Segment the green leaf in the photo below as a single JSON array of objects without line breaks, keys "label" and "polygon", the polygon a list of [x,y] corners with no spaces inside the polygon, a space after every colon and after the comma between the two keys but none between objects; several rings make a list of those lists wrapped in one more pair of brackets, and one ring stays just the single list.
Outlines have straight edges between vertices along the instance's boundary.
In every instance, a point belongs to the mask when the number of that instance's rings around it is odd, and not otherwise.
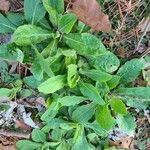
[{"label": "green leaf", "polygon": [[37,143],[27,140],[20,140],[18,141],[17,141],[16,145],[17,149],[22,150],[27,150],[27,148],[31,150],[35,150],[42,146],[42,144]]},{"label": "green leaf", "polygon": [[105,72],[100,71],[100,70],[93,69],[91,70],[83,71],[85,70],[81,71],[80,72],[80,73],[85,75],[92,79],[92,80],[100,82],[104,82],[108,81],[113,77],[111,75]]},{"label": "green leaf", "polygon": [[74,25],[77,20],[77,18],[74,14],[68,13],[70,14],[66,14],[62,16],[58,23],[58,28],[60,32],[68,34],[68,32],[69,34],[72,29]]},{"label": "green leaf", "polygon": [[78,135],[79,133],[77,140],[76,140],[74,145],[72,149],[77,150],[91,150],[88,144],[85,134],[85,132],[83,126],[81,130],[80,128]]},{"label": "green leaf", "polygon": [[21,46],[25,46],[39,43],[43,41],[52,37],[54,35],[50,32],[42,29],[42,28],[34,26],[35,25],[25,25],[18,27],[14,33],[12,37],[13,41],[14,42],[18,45]]},{"label": "green leaf", "polygon": [[112,97],[109,102],[111,107],[115,112],[123,115],[127,115],[127,110],[125,105],[122,101],[121,99],[114,97]]},{"label": "green leaf", "polygon": [[49,118],[43,121],[46,121],[46,127],[45,125],[42,129],[43,132],[47,133],[52,129],[58,128],[62,126],[60,125],[64,125],[64,127],[67,123],[67,128],[69,126],[67,121],[64,120],[59,118],[51,118],[47,117]]},{"label": "green leaf", "polygon": [[16,26],[8,19],[5,17],[0,13],[0,33],[12,33],[16,30]]},{"label": "green leaf", "polygon": [[103,150],[118,150],[114,147],[108,147],[110,148],[106,148]]},{"label": "green leaf", "polygon": [[[44,113],[41,117],[42,122],[43,121],[47,121],[48,120],[49,121],[53,119],[56,115],[58,112],[58,111],[61,107],[61,105],[60,104],[56,102],[52,102],[52,104],[50,106]],[[52,126],[52,125],[51,124],[51,126]]]},{"label": "green leaf", "polygon": [[39,129],[33,129],[32,134],[32,140],[36,142],[40,142],[38,143],[42,142],[45,142],[46,140],[46,134],[42,131]]},{"label": "green leaf", "polygon": [[109,86],[109,89],[113,89],[119,84],[120,80],[120,76],[114,75],[113,75],[111,80],[107,81],[107,85]]},{"label": "green leaf", "polygon": [[18,27],[24,24],[24,19],[25,21],[24,16],[24,15],[20,13],[17,13],[9,12],[7,16],[7,17],[10,21],[12,23],[17,27]]},{"label": "green leaf", "polygon": [[88,100],[94,101],[92,102],[102,105],[106,104],[105,103],[103,99],[102,99],[97,89],[98,88],[95,88],[92,84],[80,82],[80,90],[83,95],[84,96],[88,98],[90,99]]},{"label": "green leaf", "polygon": [[124,132],[132,136],[134,135],[134,131],[135,131],[136,124],[133,117],[129,114],[125,115],[127,116],[118,115],[116,118],[116,121],[120,129]]},{"label": "green leaf", "polygon": [[21,95],[18,95],[22,97],[20,98],[24,98],[23,99],[28,97],[32,95],[32,91],[28,89],[23,89],[19,94]]},{"label": "green leaf", "polygon": [[70,88],[74,88],[77,84],[80,79],[79,75],[77,73],[77,65],[71,64],[67,66],[68,70],[67,79],[68,84]]},{"label": "green leaf", "polygon": [[83,34],[77,33],[69,33],[68,35],[64,35],[63,38],[65,43],[71,48],[75,50],[81,55],[85,55],[98,56],[106,51],[106,49],[100,40],[95,36],[91,34],[87,33],[81,33]]},{"label": "green leaf", "polygon": [[9,104],[0,104],[0,110],[1,112],[4,111],[6,112],[7,111],[11,108]]},{"label": "green leaf", "polygon": [[108,136],[108,132],[104,129],[101,127],[100,126],[95,120],[93,123],[86,123],[85,127],[92,129],[95,133],[102,137],[107,137]]},{"label": "green leaf", "polygon": [[38,22],[43,18],[44,18],[46,12],[42,4],[41,0],[24,0],[24,10],[25,18],[28,22],[32,24],[32,25],[37,23]]},{"label": "green leaf", "polygon": [[127,98],[129,97],[125,98],[124,96],[124,100],[125,100],[127,106],[135,108],[141,110],[147,109],[149,106],[149,102],[145,100],[144,101],[140,99],[136,98]]},{"label": "green leaf", "polygon": [[84,105],[77,107],[78,108],[74,111],[73,111],[72,115],[72,119],[76,121],[81,123],[85,123],[89,120],[90,120],[93,115],[94,115],[95,111],[95,105],[91,103],[91,104]]},{"label": "green leaf", "polygon": [[48,45],[42,52],[43,53],[41,53],[43,57],[48,58],[49,56],[53,56],[52,55],[56,50],[57,52],[57,46],[58,42],[57,39],[55,39],[51,40],[51,41]]},{"label": "green leaf", "polygon": [[37,59],[32,63],[31,68],[30,67],[31,72],[35,78],[36,79],[39,81],[43,79],[43,74],[44,72],[42,67],[40,63],[38,62],[40,61],[36,61],[39,59],[35,58]]},{"label": "green leaf", "polygon": [[45,8],[49,14],[50,21],[52,22],[53,26],[57,26],[58,24],[59,13],[60,14],[62,14],[64,11],[64,0],[43,0],[43,4]]},{"label": "green leaf", "polygon": [[37,89],[38,85],[39,87],[40,82],[37,80],[36,79],[34,76],[28,76],[24,78],[23,79],[24,83],[28,86],[34,89]]},{"label": "green leaf", "polygon": [[0,58],[4,59],[5,60],[13,61],[17,61],[21,63],[23,62],[24,56],[23,52],[19,49],[18,48],[14,49],[10,48],[12,47],[9,48],[9,45],[5,44],[4,44],[0,46]]},{"label": "green leaf", "polygon": [[66,66],[70,65],[71,64],[76,64],[76,62],[77,56],[76,51],[72,50],[66,50],[62,51],[62,52],[65,57],[65,62]]},{"label": "green leaf", "polygon": [[12,90],[7,88],[0,88],[0,97],[9,97],[12,92]]},{"label": "green leaf", "polygon": [[108,130],[112,129],[113,125],[113,121],[114,122],[109,109],[108,106],[109,105],[104,105],[106,106],[97,106],[96,115],[96,119],[100,126],[101,127],[106,130]]},{"label": "green leaf", "polygon": [[134,81],[140,74],[142,70],[143,68],[144,70],[144,66],[145,62],[144,59],[134,59],[129,61],[128,61],[118,70],[117,75],[119,75],[121,77],[120,82],[122,83],[126,83]]},{"label": "green leaf", "polygon": [[120,61],[119,60],[116,56],[117,55],[115,55],[111,52],[107,51],[107,52],[101,55],[96,58],[95,66],[97,69],[101,69],[109,73],[112,73],[117,70],[120,65]]},{"label": "green leaf", "polygon": [[68,144],[64,141],[55,149],[58,150],[69,150],[69,148]]},{"label": "green leaf", "polygon": [[138,98],[138,100],[144,101],[145,98],[146,101],[150,101],[150,87],[134,87],[132,88],[120,88],[116,90],[116,93],[119,95],[132,98]]},{"label": "green leaf", "polygon": [[54,75],[54,74],[51,69],[50,66],[49,61],[48,59],[44,59],[44,58],[41,53],[37,52],[35,59],[32,64],[31,69],[30,67],[31,71],[31,72],[38,81],[39,79],[39,81],[43,79],[44,74],[45,72],[48,76],[49,77],[55,76]]},{"label": "green leaf", "polygon": [[39,91],[45,94],[48,94],[53,93],[59,90],[65,86],[66,82],[66,76],[64,75],[57,75],[59,76],[55,76],[50,78],[41,84],[40,85],[38,88]]},{"label": "green leaf", "polygon": [[57,99],[59,100],[57,101],[60,102],[62,106],[73,106],[78,104],[86,100],[87,100],[87,98],[79,96],[66,96],[62,98]]}]

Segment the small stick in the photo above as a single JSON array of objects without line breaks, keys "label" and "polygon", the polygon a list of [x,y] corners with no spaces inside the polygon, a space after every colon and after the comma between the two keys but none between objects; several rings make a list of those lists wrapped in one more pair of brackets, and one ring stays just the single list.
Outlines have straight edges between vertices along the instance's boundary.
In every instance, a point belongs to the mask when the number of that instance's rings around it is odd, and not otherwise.
[{"label": "small stick", "polygon": [[147,32],[150,26],[150,17],[149,20],[142,35],[138,43],[135,51],[134,52],[134,53],[137,52],[143,39]]},{"label": "small stick", "polygon": [[15,131],[11,132],[13,131],[8,131],[1,129],[0,130],[0,135],[2,135],[8,137],[15,137],[27,139],[30,139],[30,133],[25,133],[13,132]]},{"label": "small stick", "polygon": [[150,52],[150,46],[142,55],[141,57],[143,58],[143,57],[147,56]]}]

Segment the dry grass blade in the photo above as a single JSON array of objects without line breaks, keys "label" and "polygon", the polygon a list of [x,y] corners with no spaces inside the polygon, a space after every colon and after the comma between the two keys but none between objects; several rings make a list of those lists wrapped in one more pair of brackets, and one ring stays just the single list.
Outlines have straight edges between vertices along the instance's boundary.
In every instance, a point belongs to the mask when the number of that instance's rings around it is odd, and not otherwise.
[{"label": "dry grass blade", "polygon": [[98,3],[96,0],[75,0],[70,2],[72,2],[72,4],[71,11],[77,15],[78,19],[85,23],[85,24],[89,26],[94,30],[99,31],[110,32],[111,30],[111,24],[107,15],[106,15],[102,12]]}]

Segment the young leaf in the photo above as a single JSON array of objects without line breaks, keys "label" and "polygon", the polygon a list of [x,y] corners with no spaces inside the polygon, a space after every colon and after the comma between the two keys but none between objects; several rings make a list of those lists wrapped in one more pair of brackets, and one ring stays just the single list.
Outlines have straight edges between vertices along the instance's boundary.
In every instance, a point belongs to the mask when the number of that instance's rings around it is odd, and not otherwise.
[{"label": "young leaf", "polygon": [[55,76],[50,78],[41,84],[39,85],[38,90],[43,93],[46,94],[48,94],[56,92],[58,90],[59,90],[65,86],[66,82],[66,76],[64,75],[57,75],[59,76]]},{"label": "young leaf", "polygon": [[123,101],[118,98],[112,97],[114,98],[111,98],[109,102],[112,109],[116,112],[122,115],[126,115],[127,114],[127,110],[125,104],[122,102]]},{"label": "young leaf", "polygon": [[41,53],[43,57],[47,58],[53,54],[54,52],[55,50],[56,52],[58,42],[57,39],[55,39],[51,40],[51,41],[48,45],[42,52],[43,53]]},{"label": "young leaf", "polygon": [[[55,102],[53,102],[50,106],[44,113],[41,117],[42,122],[43,121],[47,121],[48,119],[48,121],[54,118],[58,112],[59,108],[60,110],[61,105],[59,103]],[[51,126],[52,126],[52,125],[51,124]]]},{"label": "young leaf", "polygon": [[107,85],[109,86],[109,89],[113,89],[119,84],[120,80],[120,76],[114,75],[113,75],[111,80],[107,81]]},{"label": "young leaf", "polygon": [[25,25],[18,27],[14,33],[12,37],[13,41],[14,42],[19,46],[26,46],[39,43],[42,41],[43,41],[52,37],[54,35],[50,32],[42,29],[42,28],[34,26],[35,25]]},{"label": "young leaf", "polygon": [[90,120],[93,115],[94,115],[95,111],[95,104],[91,104],[93,103],[85,105],[84,105],[77,107],[75,111],[73,111],[72,115],[72,119],[77,122],[81,123],[85,123],[89,120]]},{"label": "young leaf", "polygon": [[124,132],[132,136],[134,135],[134,131],[136,126],[136,124],[133,118],[130,114],[125,115],[127,116],[118,115],[116,119],[116,121],[120,129]]},{"label": "young leaf", "polygon": [[68,73],[67,78],[68,84],[70,88],[74,88],[77,84],[80,78],[78,74],[77,73],[77,65],[71,64],[67,66],[68,69]]},{"label": "young leaf", "polygon": [[135,87],[131,88],[120,88],[116,90],[116,93],[119,95],[133,98],[137,98],[142,101],[144,99],[149,101],[150,99],[150,87]]},{"label": "young leaf", "polygon": [[17,149],[22,150],[27,150],[27,148],[31,150],[33,150],[37,149],[42,146],[42,144],[33,142],[28,140],[21,140],[17,141],[16,145]]},{"label": "young leaf", "polygon": [[64,11],[64,0],[43,0],[43,4],[45,8],[49,14],[50,21],[52,22],[53,26],[57,26],[58,24],[58,18],[60,13],[61,15]]},{"label": "young leaf", "polygon": [[134,59],[129,61],[128,61],[118,70],[117,75],[119,75],[121,77],[120,82],[122,83],[126,83],[134,81],[140,74],[142,70],[143,68],[144,70],[144,66],[145,62],[144,59]]},{"label": "young leaf", "polygon": [[58,23],[58,28],[60,32],[68,34],[68,32],[69,34],[72,29],[74,25],[77,20],[77,18],[74,14],[68,13],[70,14],[66,14],[62,16]]},{"label": "young leaf", "polygon": [[83,33],[81,34],[77,33],[69,33],[68,35],[64,35],[63,38],[64,38],[64,42],[71,48],[75,50],[81,55],[86,55],[84,56],[88,55],[97,56],[105,52],[106,50],[105,46],[102,43],[97,37],[93,35],[88,33]]},{"label": "young leaf", "polygon": [[108,106],[109,105],[104,105],[106,106],[97,106],[96,115],[96,119],[100,126],[101,127],[106,130],[108,130],[112,129],[113,125],[113,121],[114,122],[109,109]]},{"label": "young leaf", "polygon": [[96,58],[95,66],[97,69],[101,69],[109,73],[112,73],[117,70],[120,65],[120,61],[119,60],[116,56],[117,55],[115,55],[111,52],[107,51],[107,52],[101,55]]},{"label": "young leaf", "polygon": [[72,50],[64,50],[66,51],[62,51],[62,52],[65,57],[65,62],[66,66],[69,66],[71,64],[76,64],[76,62],[77,56],[76,51]]},{"label": "young leaf", "polygon": [[0,88],[0,97],[9,97],[12,91],[11,89],[5,88]]},{"label": "young leaf", "polygon": [[41,53],[37,53],[36,56],[36,57],[32,64],[30,70],[31,68],[31,72],[38,81],[39,79],[39,81],[43,79],[43,75],[45,72],[48,76],[49,77],[55,76],[54,75],[54,74],[51,69],[49,63],[49,62],[46,58],[45,60]]},{"label": "young leaf", "polygon": [[83,95],[84,96],[88,98],[89,98],[89,100],[93,101],[93,102],[98,104],[103,105],[105,104],[104,100],[103,100],[98,92],[98,91],[92,84],[80,82],[80,90]]},{"label": "young leaf", "polygon": [[108,81],[113,77],[111,75],[105,72],[99,71],[101,70],[91,69],[93,70],[84,71],[80,71],[80,73],[85,75],[92,79],[92,80],[100,82],[104,82]]},{"label": "young leaf", "polygon": [[0,33],[13,33],[16,29],[16,27],[9,19],[5,18],[0,12]]},{"label": "young leaf", "polygon": [[32,25],[37,23],[38,22],[43,18],[44,18],[46,12],[42,4],[41,0],[24,0],[24,10],[25,18],[28,22],[32,24]]},{"label": "young leaf", "polygon": [[79,96],[66,96],[62,98],[57,99],[59,100],[57,101],[60,102],[62,106],[73,106],[78,104],[86,100],[87,100],[87,98]]},{"label": "young leaf", "polygon": [[32,132],[32,140],[36,142],[40,142],[38,143],[42,142],[45,142],[46,140],[46,136],[44,132],[39,129],[34,129]]}]

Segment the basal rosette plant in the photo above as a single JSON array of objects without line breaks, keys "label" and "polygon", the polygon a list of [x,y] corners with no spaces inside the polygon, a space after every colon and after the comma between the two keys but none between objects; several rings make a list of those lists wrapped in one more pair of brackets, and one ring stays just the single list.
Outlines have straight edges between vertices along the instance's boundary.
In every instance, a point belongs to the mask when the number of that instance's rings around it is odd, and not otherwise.
[{"label": "basal rosette plant", "polygon": [[[100,40],[100,39],[90,33],[88,27],[81,23],[73,13],[68,13],[64,11],[64,0],[43,0],[42,2],[39,0],[24,0],[24,15],[20,14],[9,14],[5,17],[0,13],[0,33],[12,33],[12,43],[5,44],[0,47],[0,56],[1,58],[30,64],[30,68],[31,76],[28,76],[23,79],[23,84],[33,89],[37,90],[45,97],[47,105],[46,110],[40,117],[43,124],[42,128],[33,130],[31,140],[19,140],[16,145],[19,150],[34,150],[38,149],[49,150],[96,150],[107,149],[108,145],[107,137],[109,132],[116,126],[117,126],[124,132],[132,136],[136,126],[133,118],[127,110],[126,106],[134,107],[132,103],[139,103],[145,108],[150,99],[150,87],[133,87],[131,83],[139,76],[144,68],[145,63],[144,59],[133,59],[123,64],[120,61],[113,53],[107,50]],[[4,95],[10,97],[12,90],[5,88],[0,88],[0,96]]]}]

